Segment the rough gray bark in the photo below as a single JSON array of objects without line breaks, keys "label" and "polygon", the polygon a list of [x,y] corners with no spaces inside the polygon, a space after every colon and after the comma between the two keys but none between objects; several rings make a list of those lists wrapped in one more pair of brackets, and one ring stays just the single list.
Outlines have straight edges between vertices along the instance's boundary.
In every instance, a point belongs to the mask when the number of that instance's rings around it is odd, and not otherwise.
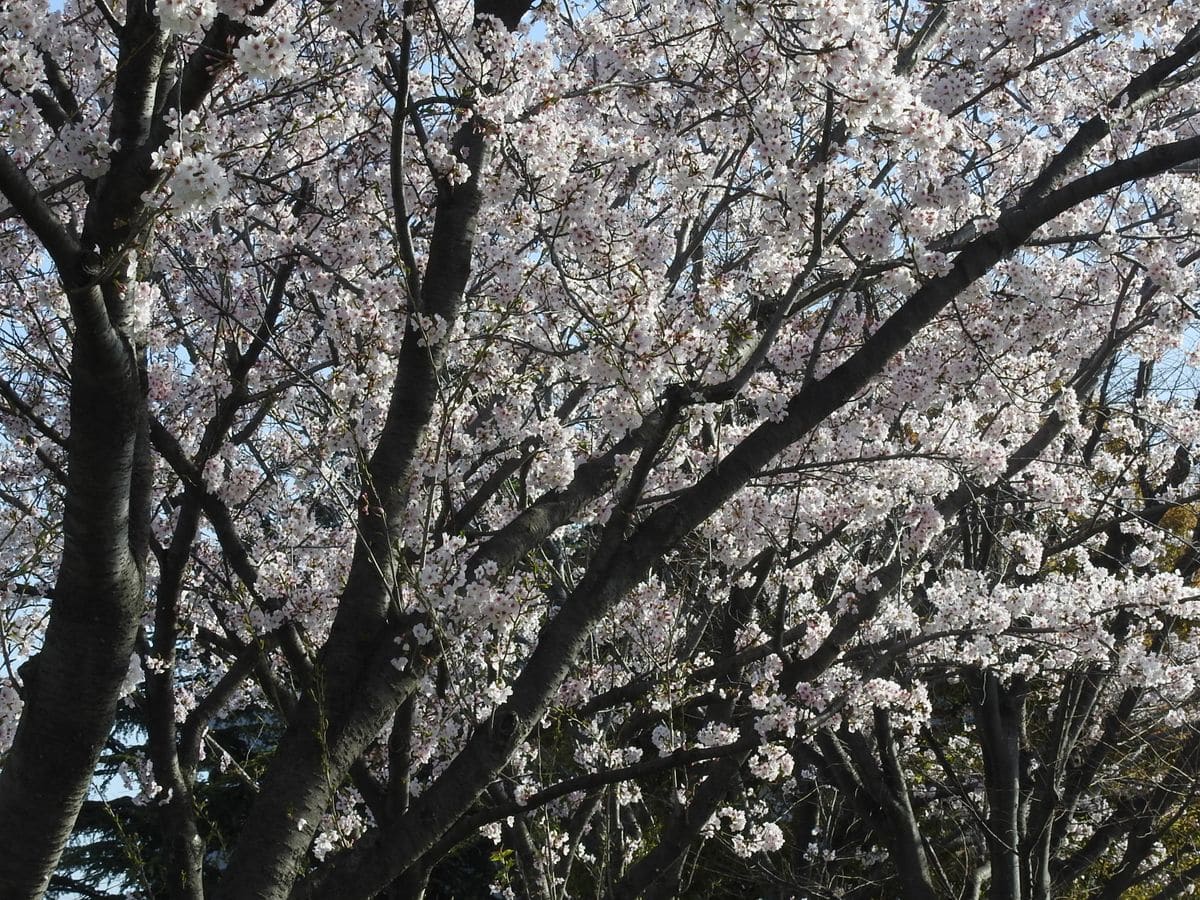
[{"label": "rough gray bark", "polygon": [[[167,41],[148,3],[129,3],[121,32],[108,139],[117,146],[107,172],[94,185],[79,235],[58,219],[7,154],[0,150],[0,190],[45,247],[58,272],[69,303],[74,329],[70,368],[71,396],[62,558],[53,592],[49,623],[41,652],[23,669],[24,711],[0,778],[0,897],[39,897],[48,884],[88,790],[98,755],[110,730],[121,685],[126,676],[145,602],[143,567],[148,541],[150,467],[148,423],[137,349],[125,332],[129,312],[124,301],[123,274],[146,235],[142,196],[153,180],[150,157],[168,133],[168,112],[195,110],[214,84],[213,47],[223,48],[237,29],[220,16],[177,80],[162,84]],[[69,101],[69,89],[63,81],[57,93]]]},{"label": "rough gray bark", "polygon": [[143,568],[148,524],[147,420],[136,351],[123,331],[126,313],[116,275],[137,235],[138,190],[130,197],[127,186],[144,164],[143,152],[153,113],[155,85],[165,44],[148,9],[132,6],[122,41],[110,135],[122,148],[94,192],[81,237],[76,237],[48,210],[7,155],[0,162],[0,188],[46,246],[59,272],[76,327],[71,358],[70,432],[61,560],[50,610],[50,620],[41,652],[24,668],[25,708],[0,779],[0,896],[37,897],[45,890],[85,798],[98,755],[109,732],[121,686],[127,672],[143,602]]}]

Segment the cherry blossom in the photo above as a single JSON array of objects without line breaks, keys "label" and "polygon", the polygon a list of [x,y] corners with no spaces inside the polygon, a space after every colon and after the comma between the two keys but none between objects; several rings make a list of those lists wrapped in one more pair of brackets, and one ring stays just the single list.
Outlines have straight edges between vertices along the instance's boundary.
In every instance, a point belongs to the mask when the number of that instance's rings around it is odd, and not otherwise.
[{"label": "cherry blossom", "polygon": [[529,3],[486,0],[406,4],[161,0],[149,5],[12,0],[0,12],[0,253],[6,278],[0,344],[0,834],[0,894],[67,896],[89,850],[140,841],[154,858],[110,860],[97,883],[133,896],[364,897],[407,888],[469,896],[827,896],[1175,896],[1200,870],[1191,842],[1200,713],[1200,493],[1196,478],[1200,40],[1189,4],[1164,0],[891,2]]}]

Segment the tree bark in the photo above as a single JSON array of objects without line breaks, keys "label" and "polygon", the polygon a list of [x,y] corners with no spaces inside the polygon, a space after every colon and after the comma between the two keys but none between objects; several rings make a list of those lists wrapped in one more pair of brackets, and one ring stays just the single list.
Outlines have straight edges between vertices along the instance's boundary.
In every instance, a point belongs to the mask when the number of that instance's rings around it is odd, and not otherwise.
[{"label": "tree bark", "polygon": [[[220,884],[220,896],[233,900],[286,897],[301,870],[303,859],[322,815],[351,764],[376,737],[417,683],[414,677],[397,677],[386,654],[397,655],[392,638],[400,636],[391,614],[398,601],[399,527],[408,505],[408,476],[437,399],[439,371],[444,344],[427,340],[417,315],[436,318],[452,329],[469,279],[481,198],[480,179],[489,167],[490,141],[473,120],[459,128],[453,150],[469,164],[470,178],[458,187],[443,180],[420,295],[411,297],[407,324],[384,428],[366,467],[354,555],[330,633],[304,692],[295,718],[280,741],[276,763],[269,768],[248,817],[257,824],[239,839]],[[495,15],[513,29],[529,6],[525,3],[479,3],[476,15]]]},{"label": "tree bark", "polygon": [[143,404],[133,356],[112,331],[93,337],[80,328],[72,359],[71,434],[69,448],[63,555],[53,595],[49,623],[41,652],[23,668],[25,707],[0,780],[0,896],[16,898],[37,897],[45,891],[89,789],[95,764],[112,724],[117,701],[128,670],[143,602],[143,572],[131,538],[132,517],[143,514],[131,495],[140,433],[144,427]]},{"label": "tree bark", "polygon": [[1019,683],[1005,685],[995,673],[989,670],[980,674],[977,687],[979,695],[976,705],[976,718],[983,755],[988,808],[988,842],[991,865],[990,900],[1022,900],[1022,860],[1020,851],[1023,831],[1020,819],[1021,797],[1021,756],[1020,739],[1024,726],[1024,691]]},{"label": "tree bark", "polygon": [[98,755],[110,730],[120,690],[127,673],[143,603],[143,568],[148,530],[149,474],[147,416],[136,352],[123,330],[126,314],[121,287],[107,268],[121,269],[136,232],[133,222],[141,190],[128,197],[126,183],[141,166],[165,44],[150,11],[132,5],[122,40],[110,136],[123,144],[88,207],[82,242],[54,217],[7,155],[0,162],[0,187],[50,252],[68,298],[75,327],[70,368],[70,418],[62,554],[42,650],[25,669],[25,707],[0,779],[0,895],[15,898],[40,896],[53,873],[88,790]]},{"label": "tree bark", "polygon": [[74,328],[70,367],[70,419],[62,555],[41,652],[23,668],[24,709],[0,779],[0,897],[38,897],[45,891],[87,793],[128,669],[145,600],[143,567],[148,545],[152,471],[147,414],[137,350],[125,332],[129,315],[123,281],[128,262],[146,236],[144,194],[152,180],[151,154],[169,134],[170,111],[191,112],[203,102],[219,73],[211,53],[239,31],[220,15],[176,83],[160,93],[167,40],[149,3],[129,3],[121,29],[108,136],[115,147],[107,172],[96,181],[79,236],[61,222],[5,152],[0,150],[0,190],[47,250],[67,294]]}]

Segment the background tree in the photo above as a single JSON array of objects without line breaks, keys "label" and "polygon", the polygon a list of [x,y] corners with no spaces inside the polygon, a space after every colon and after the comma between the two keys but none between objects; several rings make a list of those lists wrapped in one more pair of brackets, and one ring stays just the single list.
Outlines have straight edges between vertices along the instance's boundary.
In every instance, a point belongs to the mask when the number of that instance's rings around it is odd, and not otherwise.
[{"label": "background tree", "polygon": [[0,895],[114,892],[192,898],[421,896],[495,888],[524,896],[1062,896],[1175,896],[1195,882],[1197,630],[1194,340],[1200,30],[1192,4],[1165,0],[874,2],[525,3],[81,2],[54,9],[19,0],[0,9],[0,219],[5,323],[0,332],[2,610]]}]

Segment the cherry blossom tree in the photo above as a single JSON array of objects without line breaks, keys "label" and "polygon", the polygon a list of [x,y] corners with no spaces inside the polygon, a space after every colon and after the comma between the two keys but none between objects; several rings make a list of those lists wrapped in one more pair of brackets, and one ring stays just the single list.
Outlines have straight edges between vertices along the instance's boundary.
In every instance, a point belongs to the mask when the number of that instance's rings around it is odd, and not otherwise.
[{"label": "cherry blossom tree", "polygon": [[1174,897],[1200,880],[1200,590],[1196,311],[1200,180],[1200,16],[1184,0],[818,0],[301,2],[297,0],[8,0],[0,10],[0,240],[4,322],[0,333],[0,894],[249,898],[414,897],[494,891],[513,896]]}]

